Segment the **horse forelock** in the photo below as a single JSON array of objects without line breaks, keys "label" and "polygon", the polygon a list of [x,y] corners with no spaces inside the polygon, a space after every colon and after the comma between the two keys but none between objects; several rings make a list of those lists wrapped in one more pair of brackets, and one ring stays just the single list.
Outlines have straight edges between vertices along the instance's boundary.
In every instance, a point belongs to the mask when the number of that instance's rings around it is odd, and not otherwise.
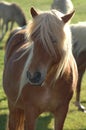
[{"label": "horse forelock", "polygon": [[65,35],[64,37],[64,34],[62,30],[63,24],[61,21],[60,17],[58,17],[55,11],[50,11],[52,12],[46,12],[41,14],[36,18],[32,21],[31,26],[31,28],[29,24],[30,29],[29,32],[30,35],[29,35],[32,40],[34,39],[34,41],[39,40],[37,41],[41,41],[42,44],[45,48],[47,52],[51,55],[56,58],[57,57],[57,53],[56,46],[58,46],[57,49],[58,47],[58,51],[60,51],[60,47],[59,43],[63,42],[62,39],[64,39]]},{"label": "horse forelock", "polygon": [[[55,75],[56,80],[57,80],[60,74],[64,72],[67,64],[70,57],[71,51],[72,53],[71,44],[70,31],[68,27],[66,26],[64,27],[63,23],[59,17],[58,17],[56,13],[55,14],[52,12],[47,13],[41,14],[31,22],[27,28],[27,30],[26,34],[28,38],[30,41],[31,43],[33,40],[33,44],[36,44],[34,43],[36,40],[41,41],[40,44],[42,44],[46,50],[51,56],[52,54],[54,58],[57,58],[58,56],[58,52],[60,53],[61,57],[60,63],[59,63],[55,69],[57,68],[56,73],[56,77]],[[32,56],[33,56],[33,50],[32,52],[32,53],[27,61],[24,68],[21,78],[20,89],[18,97],[19,97],[20,94],[22,89],[27,82],[27,78],[26,80],[25,77],[26,71]],[[33,49],[33,45],[32,48]]]},{"label": "horse forelock", "polygon": [[[31,37],[31,40],[37,41],[35,40],[40,40],[42,44],[45,48],[48,53],[52,56],[53,56],[53,58],[57,59],[58,55],[58,53],[60,54],[62,58],[60,59],[62,59],[59,65],[61,67],[59,67],[61,70],[62,65],[65,66],[67,65],[63,65],[67,63],[65,62],[68,61],[69,57],[69,56],[72,50],[71,43],[71,34],[68,24],[64,25],[61,19],[61,15],[62,16],[64,15],[59,12],[55,10],[50,11],[39,14],[35,19],[34,18],[31,24],[27,30],[29,29],[29,31],[27,32],[29,36],[30,39]],[[63,68],[65,68],[64,66]]]}]

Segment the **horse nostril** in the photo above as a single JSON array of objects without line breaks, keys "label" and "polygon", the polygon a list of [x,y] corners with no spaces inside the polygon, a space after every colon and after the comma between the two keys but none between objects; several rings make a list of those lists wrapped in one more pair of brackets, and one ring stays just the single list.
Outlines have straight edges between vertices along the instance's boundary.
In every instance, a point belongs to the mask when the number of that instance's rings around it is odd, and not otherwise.
[{"label": "horse nostril", "polygon": [[27,71],[27,76],[32,83],[38,83],[41,79],[41,73],[39,72],[35,72],[33,76],[31,76],[30,72]]},{"label": "horse nostril", "polygon": [[35,77],[38,81],[41,77],[41,73],[40,72],[36,72],[34,75],[34,79]]}]

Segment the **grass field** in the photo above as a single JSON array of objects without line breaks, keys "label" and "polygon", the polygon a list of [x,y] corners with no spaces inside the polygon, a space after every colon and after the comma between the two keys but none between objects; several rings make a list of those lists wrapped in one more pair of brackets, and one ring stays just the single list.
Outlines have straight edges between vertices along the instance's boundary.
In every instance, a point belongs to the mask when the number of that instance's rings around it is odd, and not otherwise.
[{"label": "grass field", "polygon": [[[64,129],[65,130],[86,130],[86,114],[81,112],[77,111],[77,109],[74,105],[75,97],[75,93],[71,101],[69,111],[65,122]],[[9,34],[10,33],[7,33],[4,39],[0,43],[0,130],[5,130],[6,123],[8,112],[7,102],[6,97],[3,91],[2,86],[2,75],[3,71],[4,55],[4,46],[7,38]],[[15,2],[19,4],[23,10],[26,16],[27,20],[29,20],[31,19],[30,12],[30,7],[33,6],[38,9],[43,10],[50,9],[50,8],[52,1],[53,0],[8,0],[8,2]],[[86,0],[72,0],[74,4],[76,12],[76,13],[72,21],[72,23],[75,23],[79,21],[85,21],[86,19]],[[52,116],[48,113],[43,113],[39,118],[37,125],[37,130],[52,130],[53,128],[53,122],[54,120]],[[86,73],[83,78],[82,87],[81,96],[81,100],[82,104],[86,107],[86,88],[85,90],[86,84]],[[16,25],[15,26],[16,28]]]}]

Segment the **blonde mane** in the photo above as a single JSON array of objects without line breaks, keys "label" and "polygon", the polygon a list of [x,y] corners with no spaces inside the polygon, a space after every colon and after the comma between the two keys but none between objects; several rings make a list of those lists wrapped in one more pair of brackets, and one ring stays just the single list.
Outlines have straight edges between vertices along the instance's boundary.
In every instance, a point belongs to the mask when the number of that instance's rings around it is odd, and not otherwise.
[{"label": "blonde mane", "polygon": [[[44,14],[44,12],[40,14],[28,25],[26,35],[29,40],[29,42],[36,42],[36,40],[42,41],[41,42],[41,43],[49,54],[50,55],[56,60],[58,57],[58,53],[60,54],[61,58],[60,62],[59,63],[55,69],[56,69],[55,80],[57,80],[61,74],[62,76],[68,64],[69,59],[72,54],[71,34],[70,31],[69,27],[66,23],[65,26],[61,18],[61,16],[63,16],[64,15],[55,10],[51,10],[53,11],[45,12]],[[21,76],[20,88],[18,96],[17,100],[18,99],[22,90],[22,89],[24,86],[28,81],[25,77],[27,69],[29,64],[30,59],[28,56],[28,58],[25,65],[24,69]],[[22,54],[21,58],[23,56]],[[28,51],[28,48],[27,49]],[[32,54],[31,55],[32,57]],[[72,67],[72,64],[71,65]]]},{"label": "blonde mane", "polygon": [[64,73],[66,66],[68,62],[70,56],[72,52],[71,35],[71,33],[68,25],[63,23],[61,18],[63,15],[63,14],[56,10],[54,10],[50,11],[41,13],[34,19],[33,18],[32,24],[31,22],[27,30],[27,34],[30,40],[31,39],[33,41],[40,40],[43,45],[48,53],[52,56],[53,56],[53,58],[57,59],[58,55],[58,52],[61,56],[61,60],[58,66],[57,73],[57,79],[62,71],[62,75]]}]

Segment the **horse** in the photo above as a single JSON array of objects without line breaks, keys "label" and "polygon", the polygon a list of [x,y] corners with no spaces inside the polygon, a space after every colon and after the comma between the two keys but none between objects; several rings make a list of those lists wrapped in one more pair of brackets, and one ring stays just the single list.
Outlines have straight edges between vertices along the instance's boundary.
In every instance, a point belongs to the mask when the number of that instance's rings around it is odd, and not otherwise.
[{"label": "horse", "polygon": [[6,2],[2,1],[4,2],[0,2],[0,15],[1,25],[1,29],[2,35],[1,33],[0,40],[2,40],[3,39],[6,33],[9,29],[8,28],[8,24],[10,21],[10,32],[13,28],[13,26],[15,22],[19,25],[18,26],[22,27],[22,26],[26,25],[26,19],[24,14],[22,10],[19,6],[20,5],[18,5],[15,3],[10,3]]},{"label": "horse", "polygon": [[74,7],[71,0],[53,0],[53,2],[51,6],[51,9],[57,9],[58,11],[58,8],[60,12],[61,10],[61,12],[66,14],[67,13],[71,12],[72,11]]},{"label": "horse", "polygon": [[32,16],[32,22],[31,22],[24,28],[19,30],[15,30],[15,32],[11,33],[6,43],[6,46],[4,62],[3,83],[3,88],[7,97],[8,101],[9,115],[8,126],[9,130],[35,130],[37,120],[41,113],[48,112],[52,113],[55,119],[55,130],[63,130],[64,122],[66,118],[67,113],[69,109],[69,104],[73,95],[73,93],[76,87],[78,74],[77,69],[76,63],[72,53],[71,38],[71,34],[69,26],[67,23],[73,15],[74,11],[70,13],[65,15],[60,12],[56,10],[44,11],[39,11],[39,12],[32,7],[31,6],[30,12]]},{"label": "horse", "polygon": [[79,76],[78,77],[78,82],[76,92],[76,100],[75,104],[78,108],[78,110],[85,112],[86,112],[86,110],[84,106],[80,103],[80,99],[81,85],[82,79],[86,69],[86,39],[85,41],[86,37],[86,22],[78,22],[80,23],[72,24],[70,26],[71,30],[73,38],[72,37],[73,41],[73,53],[77,64]]},{"label": "horse", "polygon": [[[86,66],[85,58],[86,54],[86,45],[85,41],[86,41],[85,39],[86,35],[85,36],[86,30],[86,22],[81,22],[74,24],[70,24],[70,27],[72,35],[73,53],[77,64],[79,76],[78,74],[78,82],[76,90],[76,96],[75,105],[79,108],[77,109],[83,112],[86,112],[86,110],[84,106],[80,103],[80,99],[81,85],[82,79],[85,72]],[[53,5],[52,3],[52,8],[58,9],[65,14],[65,13],[70,12],[74,5],[73,5],[72,1],[68,0],[54,0]]]}]

